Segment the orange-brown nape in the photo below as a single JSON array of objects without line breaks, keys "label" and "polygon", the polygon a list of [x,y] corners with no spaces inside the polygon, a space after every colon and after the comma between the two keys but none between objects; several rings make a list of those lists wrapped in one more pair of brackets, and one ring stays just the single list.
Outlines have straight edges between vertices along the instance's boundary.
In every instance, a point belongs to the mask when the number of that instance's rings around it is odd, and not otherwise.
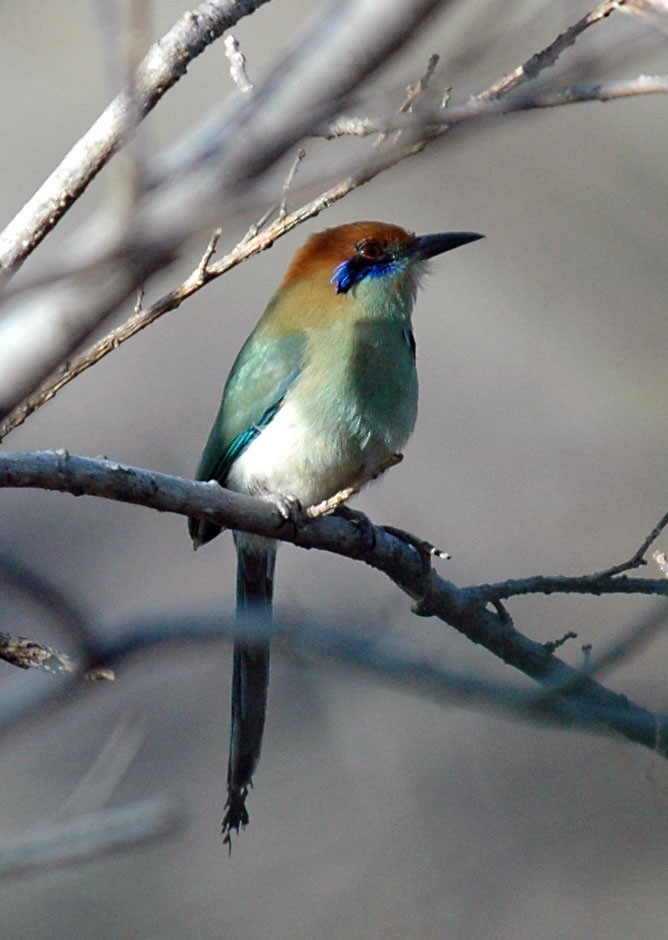
[{"label": "orange-brown nape", "polygon": [[299,280],[306,279],[317,273],[328,272],[328,280],[338,265],[354,256],[357,244],[368,239],[376,239],[382,243],[399,246],[408,244],[416,239],[414,234],[397,225],[374,221],[359,221],[331,228],[312,235],[296,253],[283,279],[281,287],[286,287]]}]

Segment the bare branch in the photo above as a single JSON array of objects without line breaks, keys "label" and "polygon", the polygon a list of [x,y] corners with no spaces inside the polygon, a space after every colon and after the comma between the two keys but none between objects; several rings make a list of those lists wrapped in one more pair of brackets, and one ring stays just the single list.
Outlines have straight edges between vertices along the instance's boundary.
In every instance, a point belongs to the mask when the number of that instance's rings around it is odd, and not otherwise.
[{"label": "bare branch", "polygon": [[66,156],[56,169],[0,235],[0,265],[5,277],[15,272],[32,251],[53,228],[121,145],[133,96],[142,117],[149,113],[167,91],[185,74],[190,63],[211,44],[243,17],[251,14],[269,0],[208,0],[181,17],[168,33],[153,45],[137,70],[132,88],[122,91]]},{"label": "bare branch", "polygon": [[645,555],[650,547],[662,533],[668,524],[668,511],[663,516],[652,529],[640,545],[636,551],[627,561],[600,572],[600,577],[611,577],[620,573],[640,567],[646,564]]},{"label": "bare branch", "polygon": [[[361,118],[340,118],[324,130],[326,135],[353,134],[357,135],[380,134],[378,144],[391,132],[411,131],[412,135],[400,146],[398,136],[393,148],[383,153],[290,216],[283,217],[281,210],[272,231],[242,242],[218,265],[203,268],[201,264],[180,286],[157,302],[146,312],[138,312],[124,324],[103,338],[48,380],[10,412],[0,426],[0,440],[69,382],[126,340],[165,313],[179,306],[185,299],[233,266],[266,247],[302,221],[313,216],[389,167],[423,149],[427,143],[457,125],[485,118],[494,118],[511,111],[546,107],[586,100],[611,100],[615,97],[664,91],[666,80],[659,77],[652,80],[643,78],[630,82],[571,87],[555,92],[508,100],[508,93],[547,66],[553,64],[561,53],[584,29],[608,15],[615,4],[604,3],[513,73],[458,108],[430,110],[408,115],[419,93],[424,90],[435,68],[437,57],[432,57],[424,76],[410,91],[398,114],[383,119]],[[35,336],[35,326],[30,322],[29,327]]]},{"label": "bare branch", "polygon": [[607,17],[615,10],[623,6],[625,0],[605,0],[603,2],[562,33],[549,45],[541,51],[533,55],[524,63],[512,72],[492,85],[478,96],[482,100],[489,100],[504,96],[526,82],[533,80],[545,69],[554,66],[563,52],[575,43],[577,39],[583,32],[596,23]]},{"label": "bare branch", "polygon": [[154,273],[168,264],[186,239],[218,216],[224,204],[232,210],[242,204],[263,175],[318,122],[330,118],[357,86],[412,35],[441,0],[377,0],[371,5],[348,0],[338,0],[321,15],[256,93],[235,102],[199,132],[195,132],[163,158],[152,161],[152,185],[142,196],[131,219],[115,220],[74,240],[68,276],[58,283],[28,292],[0,325],[0,415],[2,419],[30,393],[122,302]]},{"label": "bare branch", "polygon": [[[274,639],[275,650],[289,656],[295,651],[353,668],[375,679],[390,683],[398,688],[445,705],[454,703],[491,709],[507,716],[605,734],[613,729],[625,737],[668,757],[668,718],[654,714],[592,680],[590,676],[562,663],[547,646],[534,645],[541,651],[543,662],[552,666],[553,680],[533,676],[548,690],[531,695],[513,685],[486,680],[432,663],[406,643],[397,643],[396,637],[377,637],[369,639],[347,626],[332,626],[309,617],[306,625],[301,625],[292,618],[287,625],[275,620],[268,634],[266,623],[261,627],[249,620],[242,627],[232,615],[226,617],[218,610],[174,617],[162,612],[149,618],[108,627],[98,640],[94,650],[83,650],[82,655],[88,662],[93,655],[98,663],[119,667],[124,659],[162,647],[234,639],[243,635]],[[517,665],[509,658],[509,665]]]},{"label": "bare branch", "polygon": [[174,833],[182,822],[182,813],[173,803],[162,798],[152,798],[121,807],[95,812],[49,825],[40,826],[11,841],[3,840],[0,844],[0,875],[7,876],[24,874],[28,871],[84,861],[90,858],[117,851]]},{"label": "bare branch", "polygon": [[[493,596],[499,597],[532,591],[551,593],[565,584],[572,593],[640,593],[668,595],[668,583],[663,579],[653,581],[623,577],[588,579],[535,578],[503,585],[460,588],[442,578],[431,568],[430,557],[419,549],[422,540],[398,535],[367,523],[374,536],[372,549],[359,526],[337,515],[287,525],[272,503],[224,490],[215,483],[200,483],[105,461],[73,457],[62,451],[25,454],[0,453],[0,486],[38,487],[80,495],[87,494],[206,519],[224,527],[270,536],[306,548],[316,548],[361,560],[385,574],[419,604],[419,613],[435,615],[475,642],[546,687],[565,710],[573,710],[574,721],[584,699],[588,717],[668,756],[668,739],[664,740],[665,729],[656,717],[644,712],[641,718],[628,716],[638,708],[556,657],[549,645],[537,643],[516,630],[508,613],[500,605],[495,612],[487,606]],[[110,651],[102,643],[88,655],[88,662],[104,662]],[[577,688],[577,701],[572,701],[560,688]],[[523,584],[524,591],[514,590],[513,584]]]},{"label": "bare branch", "polygon": [[446,108],[428,109],[379,117],[343,115],[321,129],[321,135],[328,139],[344,136],[364,137],[379,134],[386,135],[391,132],[429,130],[439,134],[465,124],[496,118],[512,113],[563,106],[576,103],[595,102],[607,102],[630,97],[668,93],[668,75],[646,76],[642,75],[635,78],[616,81],[571,85],[551,91],[544,90],[501,98],[484,99],[479,96],[460,106]]},{"label": "bare branch", "polygon": [[[69,674],[78,672],[78,663],[68,655],[47,646],[37,641],[22,637],[18,637],[2,632],[0,636],[0,659],[11,665],[24,669],[37,669],[54,674]],[[95,668],[85,672],[84,677],[95,681],[115,679],[114,673],[108,670]]]},{"label": "bare branch", "polygon": [[287,202],[290,191],[293,185],[296,174],[299,166],[306,154],[304,148],[299,148],[296,155],[289,172],[284,182],[282,190],[281,199],[278,209],[277,216],[278,221],[284,220],[287,216]]},{"label": "bare branch", "polygon": [[[630,579],[620,576],[625,572],[646,565],[645,555],[649,548],[664,530],[668,524],[668,511],[656,524],[633,555],[625,561],[589,575],[579,576],[537,576],[481,586],[473,589],[481,600],[492,603],[515,596],[537,593],[590,593],[595,595],[617,593],[663,594],[663,591],[654,589],[660,582],[649,579]],[[658,553],[653,554],[656,561]]]},{"label": "bare branch", "polygon": [[241,51],[238,40],[233,35],[227,35],[224,42],[225,54],[230,64],[230,73],[233,81],[242,93],[248,93],[253,90],[253,85],[247,73],[245,57]]},{"label": "bare branch", "polygon": [[15,637],[3,632],[0,636],[0,658],[9,664],[24,669],[34,668],[53,673],[70,673],[76,670],[76,666],[73,660],[65,654],[54,650],[42,644],[23,637]]}]

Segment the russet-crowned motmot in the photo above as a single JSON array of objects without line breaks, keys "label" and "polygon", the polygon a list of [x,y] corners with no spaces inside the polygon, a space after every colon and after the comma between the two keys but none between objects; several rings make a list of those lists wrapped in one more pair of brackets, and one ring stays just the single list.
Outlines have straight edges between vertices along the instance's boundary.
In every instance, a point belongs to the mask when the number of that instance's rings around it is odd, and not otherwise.
[{"label": "russet-crowned motmot", "polygon": [[[417,415],[418,387],[411,316],[420,280],[431,257],[483,237],[477,233],[459,232],[417,236],[396,225],[378,222],[354,222],[313,235],[297,253],[276,293],[237,357],[225,386],[222,402],[200,462],[196,478],[215,481],[232,490],[272,499],[286,515],[290,505],[313,506],[349,489],[356,491],[393,463],[412,432]],[[228,843],[231,831],[249,822],[245,801],[260,752],[265,717],[269,668],[269,642],[239,638],[234,646],[228,790],[223,832]],[[236,531],[237,569],[237,617],[253,617],[253,628],[261,630],[271,617],[276,541]],[[221,529],[212,523],[192,518],[188,524],[195,548],[215,537]]]}]

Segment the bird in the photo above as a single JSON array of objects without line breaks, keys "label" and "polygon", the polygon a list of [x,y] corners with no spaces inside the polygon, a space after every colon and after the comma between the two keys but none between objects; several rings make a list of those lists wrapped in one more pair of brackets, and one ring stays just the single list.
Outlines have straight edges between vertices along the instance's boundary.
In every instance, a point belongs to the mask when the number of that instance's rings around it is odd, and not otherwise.
[{"label": "bird", "polygon": [[[323,505],[331,511],[398,460],[416,422],[418,399],[415,341],[411,321],[418,288],[431,258],[484,237],[476,232],[448,232],[418,236],[396,224],[359,220],[313,234],[295,255],[268,306],[238,354],[226,382],[221,403],[197,469],[197,480],[214,481],[231,490],[272,500],[286,519],[295,508]],[[270,650],[266,637],[270,628],[277,541],[238,531],[234,535],[237,558],[237,622],[247,630],[234,642],[227,794],[222,830],[231,851],[231,835],[249,823],[246,801],[260,755],[268,695]],[[189,530],[195,549],[216,537],[222,528],[207,519],[190,517]]]}]

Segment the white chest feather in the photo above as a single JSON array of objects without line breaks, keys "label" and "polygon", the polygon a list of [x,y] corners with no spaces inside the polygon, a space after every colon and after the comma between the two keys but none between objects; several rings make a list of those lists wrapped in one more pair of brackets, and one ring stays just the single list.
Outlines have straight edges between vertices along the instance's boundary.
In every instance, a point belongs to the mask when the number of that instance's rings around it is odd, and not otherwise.
[{"label": "white chest feather", "polygon": [[330,497],[363,477],[373,475],[389,457],[387,447],[373,442],[368,434],[353,439],[340,433],[332,433],[332,427],[324,434],[318,434],[293,400],[287,399],[275,416],[235,461],[226,480],[226,485],[231,489],[251,494],[283,496],[296,499],[304,506],[312,505]]}]

